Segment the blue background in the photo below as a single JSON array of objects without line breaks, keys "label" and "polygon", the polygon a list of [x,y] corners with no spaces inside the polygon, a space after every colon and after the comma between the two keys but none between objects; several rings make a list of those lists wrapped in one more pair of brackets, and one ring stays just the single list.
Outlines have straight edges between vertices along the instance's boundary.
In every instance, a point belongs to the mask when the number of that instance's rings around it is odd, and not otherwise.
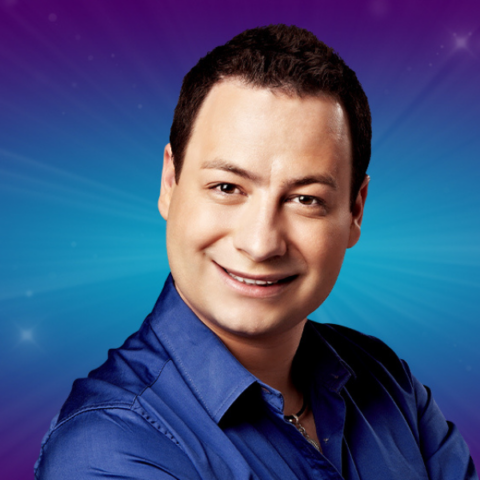
[{"label": "blue background", "polygon": [[156,208],[164,148],[183,75],[209,50],[247,28],[281,22],[307,28],[336,49],[358,75],[370,99],[374,126],[373,155],[369,172],[372,177],[361,242],[349,252],[334,292],[312,318],[324,322],[340,323],[381,338],[407,360],[416,376],[431,388],[446,417],[458,424],[478,465],[480,461],[480,305],[480,192],[480,5],[479,1],[388,0],[352,1],[213,0],[203,1],[105,0],[0,0],[0,210],[1,214],[0,283],[0,477],[12,480],[30,478],[44,432],[64,401],[75,377],[84,376],[106,359],[107,349],[118,346],[137,328],[152,307],[168,273],[165,245],[165,225]]}]

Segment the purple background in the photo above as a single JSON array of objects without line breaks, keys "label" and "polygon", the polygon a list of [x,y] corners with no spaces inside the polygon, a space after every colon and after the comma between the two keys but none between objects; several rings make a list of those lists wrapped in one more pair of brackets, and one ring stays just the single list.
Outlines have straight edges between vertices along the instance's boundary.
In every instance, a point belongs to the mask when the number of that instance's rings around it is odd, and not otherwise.
[{"label": "purple background", "polygon": [[478,465],[480,461],[480,403],[479,302],[480,272],[479,181],[480,165],[480,3],[476,1],[272,1],[36,0],[0,0],[0,266],[0,477],[11,480],[30,479],[43,434],[69,392],[72,382],[105,360],[108,348],[120,345],[127,335],[136,330],[156,299],[168,271],[164,242],[165,226],[156,209],[162,154],[183,76],[204,53],[247,28],[279,22],[306,27],[337,50],[358,75],[370,99],[374,122],[372,179],[361,243],[349,252],[335,291],[312,318],[319,321],[341,323],[382,338],[407,360],[416,376],[431,388],[446,417],[458,424]]}]

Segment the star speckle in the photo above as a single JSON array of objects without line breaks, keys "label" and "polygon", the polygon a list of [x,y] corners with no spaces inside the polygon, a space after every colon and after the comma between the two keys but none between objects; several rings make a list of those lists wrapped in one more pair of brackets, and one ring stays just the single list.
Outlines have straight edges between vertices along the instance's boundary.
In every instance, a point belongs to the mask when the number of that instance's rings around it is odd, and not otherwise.
[{"label": "star speckle", "polygon": [[465,49],[468,47],[467,38],[468,37],[455,37],[455,47],[458,49]]},{"label": "star speckle", "polygon": [[17,325],[18,333],[16,345],[14,345],[14,348],[18,348],[22,346],[22,344],[26,348],[31,346],[35,347],[40,351],[44,351],[42,347],[38,344],[37,339],[35,333],[36,327],[31,325],[23,326]]},{"label": "star speckle", "polygon": [[370,1],[369,6],[370,11],[374,17],[380,18],[384,18],[389,12],[389,5],[387,1],[383,0],[374,0]]},{"label": "star speckle", "polygon": [[469,40],[473,32],[469,32],[468,35],[457,35],[457,33],[453,33],[454,41],[454,46],[455,50],[468,50],[469,48]]},{"label": "star speckle", "polygon": [[34,343],[33,333],[32,329],[22,329],[20,333],[22,343],[23,342],[30,342]]}]

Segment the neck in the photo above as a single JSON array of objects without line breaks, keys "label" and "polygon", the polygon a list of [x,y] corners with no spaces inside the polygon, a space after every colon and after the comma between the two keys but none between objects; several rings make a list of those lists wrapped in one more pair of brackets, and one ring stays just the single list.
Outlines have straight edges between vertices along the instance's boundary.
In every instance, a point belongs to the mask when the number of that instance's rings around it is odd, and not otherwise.
[{"label": "neck", "polygon": [[289,330],[278,335],[266,338],[253,338],[235,335],[228,332],[215,332],[231,352],[244,367],[264,383],[281,392],[284,399],[284,414],[290,415],[298,412],[303,404],[303,396],[294,385],[292,378],[292,362],[299,345],[305,323],[305,320]]}]

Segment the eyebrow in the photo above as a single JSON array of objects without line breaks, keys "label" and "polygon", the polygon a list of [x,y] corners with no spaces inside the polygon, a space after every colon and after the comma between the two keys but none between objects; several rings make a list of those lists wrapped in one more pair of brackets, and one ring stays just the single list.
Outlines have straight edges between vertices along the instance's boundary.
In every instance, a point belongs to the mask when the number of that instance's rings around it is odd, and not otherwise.
[{"label": "eyebrow", "polygon": [[[259,176],[227,161],[222,159],[215,159],[210,161],[206,161],[201,165],[201,169],[216,169],[226,171],[232,173],[256,183],[260,183],[261,179]],[[335,190],[338,188],[336,180],[330,175],[319,174],[321,175],[311,175],[290,179],[284,182],[284,186],[288,188],[310,185],[315,183],[326,185]]]},{"label": "eyebrow", "polygon": [[258,183],[260,182],[260,177],[242,168],[221,159],[215,159],[210,161],[206,161],[201,165],[201,169],[216,169],[225,171],[230,172],[252,181]]},{"label": "eyebrow", "polygon": [[335,190],[338,188],[337,182],[335,180],[332,176],[320,174],[321,175],[314,175],[302,177],[291,179],[285,182],[285,186],[289,187],[289,188],[293,187],[309,185],[319,183],[317,184],[322,184],[330,187]]}]

